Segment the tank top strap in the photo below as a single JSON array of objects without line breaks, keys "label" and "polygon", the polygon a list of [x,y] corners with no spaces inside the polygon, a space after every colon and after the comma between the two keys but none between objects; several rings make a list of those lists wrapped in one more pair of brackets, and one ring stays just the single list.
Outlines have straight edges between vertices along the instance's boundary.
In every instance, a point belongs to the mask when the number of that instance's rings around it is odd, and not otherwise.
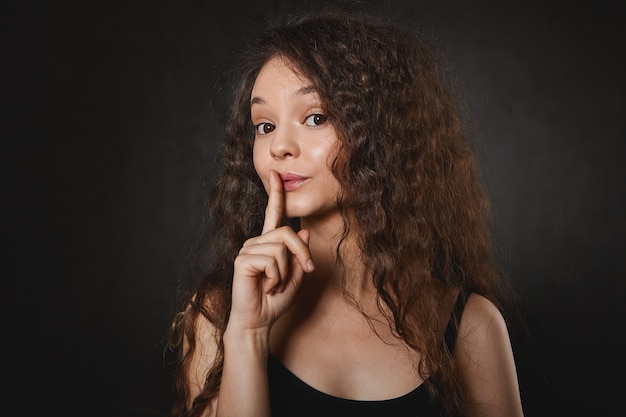
[{"label": "tank top strap", "polygon": [[451,315],[449,320],[447,324],[444,336],[446,346],[450,352],[454,352],[453,351],[456,341],[458,331],[458,327],[466,304],[469,297],[469,295],[465,290],[461,290],[458,295]]}]

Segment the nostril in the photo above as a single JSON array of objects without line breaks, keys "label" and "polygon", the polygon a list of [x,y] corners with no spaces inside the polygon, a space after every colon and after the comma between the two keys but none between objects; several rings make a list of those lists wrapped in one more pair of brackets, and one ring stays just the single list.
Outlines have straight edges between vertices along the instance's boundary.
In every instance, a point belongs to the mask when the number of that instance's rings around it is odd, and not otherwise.
[{"label": "nostril", "polygon": [[291,133],[290,133],[281,129],[276,129],[273,133],[272,141],[269,149],[272,157],[280,159],[287,158],[294,158],[299,152],[299,146],[298,142]]},{"label": "nostril", "polygon": [[293,158],[293,154],[289,152],[281,153],[276,153],[272,152],[272,157],[278,159],[286,159]]}]

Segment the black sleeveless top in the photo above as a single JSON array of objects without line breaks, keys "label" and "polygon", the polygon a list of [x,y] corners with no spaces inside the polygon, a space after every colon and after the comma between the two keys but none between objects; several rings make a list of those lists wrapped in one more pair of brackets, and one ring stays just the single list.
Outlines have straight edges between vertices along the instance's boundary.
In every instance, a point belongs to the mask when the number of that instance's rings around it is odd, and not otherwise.
[{"label": "black sleeveless top", "polygon": [[[424,382],[406,395],[386,400],[352,400],[336,397],[322,392],[308,385],[291,372],[270,353],[268,360],[268,372],[272,417],[328,417],[332,416],[355,417],[428,417],[440,415],[430,403]],[[468,297],[462,294],[458,297],[451,317],[447,325],[445,336],[446,345],[451,352],[455,342],[458,324]]]}]

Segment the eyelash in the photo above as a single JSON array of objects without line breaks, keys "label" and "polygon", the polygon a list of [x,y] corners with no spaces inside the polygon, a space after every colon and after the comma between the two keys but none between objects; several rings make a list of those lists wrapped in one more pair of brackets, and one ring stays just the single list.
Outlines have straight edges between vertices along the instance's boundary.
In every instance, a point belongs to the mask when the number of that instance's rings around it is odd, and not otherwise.
[{"label": "eyelash", "polygon": [[[258,135],[265,135],[272,132],[273,131],[275,127],[273,124],[267,122],[263,122],[254,126],[255,132]],[[271,128],[268,132],[263,130],[266,126]]]},{"label": "eyelash", "polygon": [[[306,117],[303,123],[308,126],[314,127],[319,126],[327,122],[327,117],[322,114],[316,113]],[[272,124],[267,122],[263,122],[254,126],[255,133],[259,135],[265,135],[271,133],[276,127]],[[271,130],[267,131],[264,129],[268,128]],[[311,124],[307,123],[311,119]]]},{"label": "eyelash", "polygon": [[[312,119],[315,127],[323,124],[327,121],[327,117],[325,115],[321,114],[312,114],[305,119],[304,123],[308,125],[307,122],[307,120]],[[313,126],[311,125],[309,125],[309,126]]]}]

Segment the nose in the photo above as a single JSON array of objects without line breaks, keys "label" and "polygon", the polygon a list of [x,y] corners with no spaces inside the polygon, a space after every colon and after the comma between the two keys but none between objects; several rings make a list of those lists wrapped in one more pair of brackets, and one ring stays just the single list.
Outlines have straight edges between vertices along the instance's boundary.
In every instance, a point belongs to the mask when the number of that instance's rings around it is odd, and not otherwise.
[{"label": "nose", "polygon": [[271,156],[275,159],[286,159],[298,157],[300,152],[299,144],[297,140],[297,136],[296,129],[287,125],[282,125],[275,130],[270,147]]}]

